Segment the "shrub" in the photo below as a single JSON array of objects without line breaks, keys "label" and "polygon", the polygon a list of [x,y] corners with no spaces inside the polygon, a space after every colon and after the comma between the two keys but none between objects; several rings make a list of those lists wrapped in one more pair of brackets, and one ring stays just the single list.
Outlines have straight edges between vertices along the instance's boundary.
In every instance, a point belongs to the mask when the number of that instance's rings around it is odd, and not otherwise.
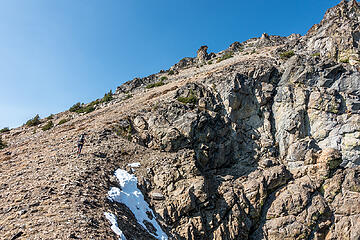
[{"label": "shrub", "polygon": [[129,126],[124,126],[118,125],[113,127],[113,129],[117,135],[125,138],[129,140],[130,142],[132,139],[132,137],[133,129],[131,124],[127,125]]},{"label": "shrub", "polygon": [[159,109],[160,105],[158,101],[157,103],[155,103],[152,107],[152,111],[157,111],[155,110]]},{"label": "shrub", "polygon": [[71,120],[69,119],[61,119],[58,124],[59,125],[61,125]]},{"label": "shrub", "polygon": [[172,70],[171,69],[168,73],[168,75],[174,75],[176,73]]},{"label": "shrub", "polygon": [[26,122],[26,126],[30,127],[38,125],[41,123],[40,120],[40,118],[38,114],[33,118],[31,119]]},{"label": "shrub", "polygon": [[133,97],[131,94],[127,94],[124,99],[125,100],[129,99]]},{"label": "shrub", "polygon": [[161,79],[161,81],[151,84],[147,85],[146,88],[149,89],[156,87],[158,87],[164,85],[165,84]]},{"label": "shrub", "polygon": [[215,92],[216,90],[216,86],[214,82],[212,85],[212,88]]},{"label": "shrub", "polygon": [[1,128],[0,133],[5,133],[10,131],[11,130],[7,127],[6,127],[2,129]]},{"label": "shrub", "polygon": [[313,57],[320,57],[320,52],[315,52],[317,53],[313,53],[312,56]]},{"label": "shrub", "polygon": [[52,128],[54,125],[52,121],[48,121],[50,122],[46,122],[48,123],[44,126],[42,128],[43,131],[46,131]]},{"label": "shrub", "polygon": [[95,105],[99,103],[99,100],[96,100],[90,103],[85,106],[83,104],[77,103],[72,106],[69,110],[70,112],[83,113],[89,113],[95,110],[94,104]]},{"label": "shrub", "polygon": [[163,76],[159,79],[162,81],[166,81],[168,78],[165,76]]},{"label": "shrub", "polygon": [[91,103],[87,105],[88,106],[83,107],[76,112],[78,113],[89,113],[95,110],[94,104]]},{"label": "shrub", "polygon": [[208,62],[208,65],[211,65],[213,63],[212,60]]},{"label": "shrub", "polygon": [[108,93],[105,93],[103,98],[95,100],[86,105],[82,104],[79,102],[73,105],[69,110],[70,112],[83,113],[89,113],[95,110],[96,109],[95,106],[101,103],[108,102],[112,100],[113,98],[113,94],[111,89]]},{"label": "shrub", "polygon": [[349,58],[343,58],[339,60],[341,63],[349,63]]},{"label": "shrub", "polygon": [[54,117],[53,113],[52,115],[51,113],[47,118],[46,116],[46,120],[52,120]]},{"label": "shrub", "polygon": [[0,140],[0,150],[6,148],[7,146],[6,142],[2,141],[1,137]]},{"label": "shrub", "polygon": [[79,102],[75,104],[71,107],[70,107],[69,111],[71,112],[75,112],[79,111],[82,107],[80,102]]},{"label": "shrub", "polygon": [[280,53],[280,57],[283,59],[285,59],[285,60],[290,58],[295,55],[294,51],[293,50],[289,50],[291,51],[288,51]]},{"label": "shrub", "polygon": [[104,97],[103,97],[101,102],[108,102],[112,100],[113,98],[113,94],[111,89],[109,92],[104,95]]},{"label": "shrub", "polygon": [[231,52],[226,52],[222,57],[217,60],[217,64],[218,63],[222,61],[233,57],[233,53]]},{"label": "shrub", "polygon": [[197,98],[193,92],[194,91],[190,90],[190,93],[188,97],[178,97],[177,99],[178,101],[183,103],[186,104],[190,103],[195,104],[197,103]]}]

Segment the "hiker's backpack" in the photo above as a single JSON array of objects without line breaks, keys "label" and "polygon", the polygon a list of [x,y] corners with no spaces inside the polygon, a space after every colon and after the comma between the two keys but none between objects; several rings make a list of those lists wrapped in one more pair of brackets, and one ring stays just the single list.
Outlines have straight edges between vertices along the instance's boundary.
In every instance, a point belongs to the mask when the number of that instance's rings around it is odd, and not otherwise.
[{"label": "hiker's backpack", "polygon": [[83,144],[85,140],[85,136],[83,135],[81,135],[78,141],[79,144]]}]

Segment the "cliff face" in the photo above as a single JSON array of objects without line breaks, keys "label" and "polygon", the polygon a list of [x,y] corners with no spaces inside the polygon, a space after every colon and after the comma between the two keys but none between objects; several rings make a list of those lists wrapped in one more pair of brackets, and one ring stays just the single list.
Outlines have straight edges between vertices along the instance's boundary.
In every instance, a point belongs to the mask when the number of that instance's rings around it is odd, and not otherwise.
[{"label": "cliff face", "polygon": [[[32,239],[53,238],[109,239],[116,238],[104,216],[104,212],[110,212],[117,216],[117,224],[127,239],[156,239],[155,227],[150,223],[139,224],[133,212],[123,204],[107,200],[107,192],[111,187],[120,185],[111,173],[118,168],[133,171],[138,179],[138,185],[154,212],[154,216],[170,239],[360,239],[360,134],[359,7],[356,1],[343,2],[329,10],[320,24],[314,25],[305,36],[294,35],[283,37],[264,35],[242,43],[236,42],[223,52],[208,54],[206,45],[199,48],[196,58],[185,58],[168,70],[142,79],[138,78],[119,86],[113,100],[109,103],[97,106],[94,112],[84,115],[65,112],[55,116],[55,123],[63,118],[73,118],[68,123],[54,127],[49,132],[22,127],[2,135],[9,147],[1,151],[1,196],[4,201],[0,205],[5,220],[0,224],[0,231],[10,239],[18,234]],[[73,157],[77,134],[87,130],[88,141],[80,158]],[[138,161],[141,166],[127,165]],[[26,166],[19,172],[18,165]],[[13,190],[20,184],[20,191]],[[45,188],[48,184],[52,191]]]}]

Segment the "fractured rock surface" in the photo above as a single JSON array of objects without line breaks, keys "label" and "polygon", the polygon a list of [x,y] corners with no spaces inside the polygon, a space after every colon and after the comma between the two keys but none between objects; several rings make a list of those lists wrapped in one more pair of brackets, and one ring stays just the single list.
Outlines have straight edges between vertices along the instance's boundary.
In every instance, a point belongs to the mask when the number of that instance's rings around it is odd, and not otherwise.
[{"label": "fractured rock surface", "polygon": [[[137,175],[139,187],[156,216],[154,216],[171,239],[360,239],[360,124],[359,23],[360,9],[356,1],[344,1],[326,12],[325,18],[304,36],[294,34],[286,37],[264,35],[241,43],[236,42],[223,52],[207,54],[207,45],[199,49],[195,58],[185,58],[168,70],[143,78],[137,78],[119,86],[111,102],[97,106],[94,112],[87,114],[75,114],[68,111],[54,115],[55,124],[66,117],[69,121],[48,131],[23,126],[2,134],[2,138],[9,146],[0,151],[1,190],[0,217],[0,235],[8,239],[14,238],[35,239],[117,239],[103,213],[110,212],[117,216],[119,227],[127,239],[155,239],[149,232],[150,224],[144,223],[146,229],[136,221],[134,214],[123,204],[110,202],[106,195],[110,187],[119,186],[112,173],[119,167]],[[77,136],[84,131],[88,133],[83,155],[78,158],[74,157]],[[161,80],[166,84],[152,88],[145,87]]]}]

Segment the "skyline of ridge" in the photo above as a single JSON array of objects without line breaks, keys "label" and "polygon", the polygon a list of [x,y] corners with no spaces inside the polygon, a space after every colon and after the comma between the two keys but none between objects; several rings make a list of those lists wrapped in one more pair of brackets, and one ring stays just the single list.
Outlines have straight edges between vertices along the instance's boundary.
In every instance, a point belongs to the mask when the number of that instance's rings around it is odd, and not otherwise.
[{"label": "skyline of ridge", "polygon": [[241,42],[254,37],[259,37],[265,32],[271,35],[287,36],[293,33],[304,35],[313,24],[319,23],[327,9],[336,5],[339,1],[306,1],[292,3],[257,1],[249,3],[204,1],[188,4],[186,2],[179,4],[162,1],[155,3],[120,3],[113,1],[102,3],[95,1],[82,2],[58,1],[50,3],[42,0],[34,1],[30,3],[23,0],[1,3],[0,17],[1,19],[0,32],[3,37],[0,41],[0,75],[2,90],[0,105],[2,112],[0,119],[0,128],[7,127],[13,128],[21,125],[37,114],[43,117],[66,110],[77,102],[88,102],[101,97],[111,89],[115,90],[117,86],[136,77],[143,77],[170,67],[184,57],[193,57],[201,45],[209,45],[209,52],[218,52],[225,49],[236,40]]}]

